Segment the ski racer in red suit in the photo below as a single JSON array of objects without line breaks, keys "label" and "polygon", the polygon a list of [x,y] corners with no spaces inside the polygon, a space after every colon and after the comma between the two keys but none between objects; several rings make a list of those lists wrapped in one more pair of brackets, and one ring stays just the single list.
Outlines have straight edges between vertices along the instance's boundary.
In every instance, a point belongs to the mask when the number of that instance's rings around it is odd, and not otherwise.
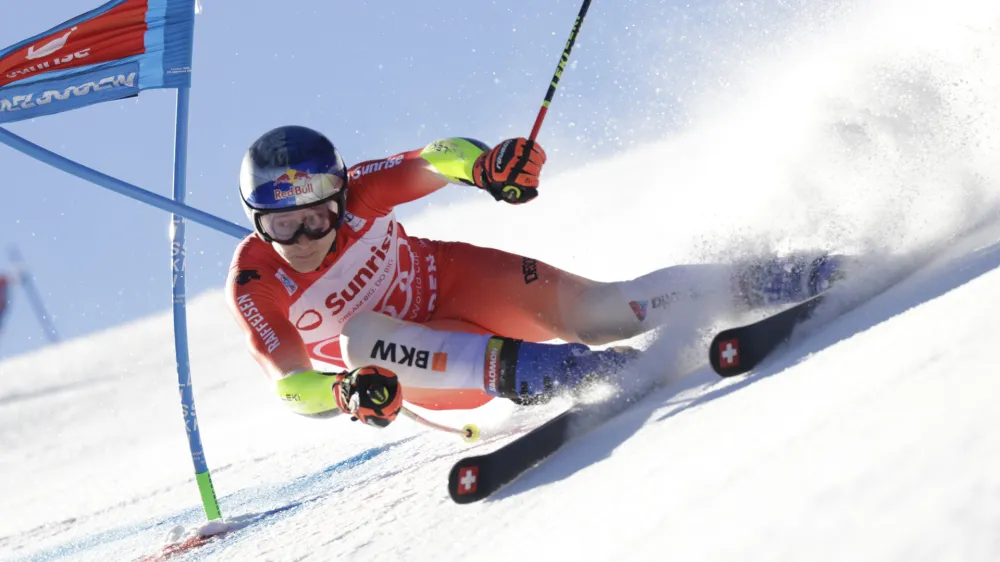
[{"label": "ski racer in red suit", "polygon": [[306,127],[286,126],[268,132],[251,145],[243,161],[240,179],[241,197],[255,231],[238,245],[227,280],[228,301],[249,342],[251,352],[275,386],[276,392],[296,413],[321,416],[343,411],[368,424],[383,426],[393,421],[405,401],[431,409],[475,408],[498,396],[526,403],[578,385],[584,378],[618,372],[637,353],[616,348],[593,350],[589,347],[626,339],[662,325],[668,309],[680,300],[715,298],[752,305],[797,301],[816,293],[837,270],[834,259],[801,257],[743,268],[711,264],[669,267],[629,281],[602,284],[529,258],[465,243],[428,240],[409,235],[395,217],[394,208],[452,184],[474,186],[509,204],[524,204],[538,196],[539,176],[546,157],[541,145],[523,138],[508,139],[491,148],[473,139],[453,138],[433,142],[426,147],[346,167],[334,145],[323,135]]}]

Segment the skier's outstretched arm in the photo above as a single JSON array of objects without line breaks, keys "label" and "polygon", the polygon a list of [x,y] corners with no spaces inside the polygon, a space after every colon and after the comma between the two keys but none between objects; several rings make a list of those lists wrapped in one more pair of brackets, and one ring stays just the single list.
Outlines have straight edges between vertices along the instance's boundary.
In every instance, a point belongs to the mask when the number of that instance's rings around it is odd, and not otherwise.
[{"label": "skier's outstretched arm", "polygon": [[519,137],[505,140],[492,148],[474,139],[454,138],[432,143],[421,152],[421,156],[440,174],[450,182],[476,186],[490,193],[496,200],[514,204],[526,203],[536,197],[541,169],[546,160],[546,154],[538,143]]},{"label": "skier's outstretched arm", "polygon": [[410,151],[383,160],[367,161],[353,166],[348,172],[349,184],[356,197],[378,214],[387,214],[397,205],[418,199],[443,187],[449,183],[475,186],[488,192],[497,200],[513,204],[525,203],[536,197],[540,171],[546,157],[540,145],[523,138],[508,139],[492,148],[476,139],[456,137],[433,142],[422,149]]}]

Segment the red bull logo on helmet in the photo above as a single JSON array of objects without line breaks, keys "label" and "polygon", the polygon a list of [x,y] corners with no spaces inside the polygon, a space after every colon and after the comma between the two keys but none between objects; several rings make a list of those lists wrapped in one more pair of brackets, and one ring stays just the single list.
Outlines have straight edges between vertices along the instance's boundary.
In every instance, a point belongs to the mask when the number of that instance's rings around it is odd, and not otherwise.
[{"label": "red bull logo on helmet", "polygon": [[[273,192],[274,200],[278,201],[292,197],[314,193],[314,189],[311,174],[293,169],[288,169],[273,181],[275,188]],[[280,189],[281,185],[289,185],[289,189]]]},{"label": "red bull logo on helmet", "polygon": [[294,184],[301,180],[309,180],[313,176],[309,173],[293,169],[289,169],[274,179],[275,186],[283,184]]},{"label": "red bull logo on helmet", "polygon": [[275,189],[274,192],[275,201],[306,194],[313,193],[313,187],[311,183],[305,186],[294,186],[287,190]]},{"label": "red bull logo on helmet", "polygon": [[275,178],[261,185],[259,194],[268,200],[265,205],[274,204],[282,208],[297,205],[313,203],[337,194],[343,187],[343,179],[335,174],[305,172],[294,169],[288,169]]}]

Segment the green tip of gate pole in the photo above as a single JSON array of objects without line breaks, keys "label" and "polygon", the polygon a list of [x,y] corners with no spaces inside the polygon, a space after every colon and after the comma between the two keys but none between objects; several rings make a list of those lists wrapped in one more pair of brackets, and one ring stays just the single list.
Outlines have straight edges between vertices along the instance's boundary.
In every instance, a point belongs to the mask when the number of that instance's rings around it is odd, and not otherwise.
[{"label": "green tip of gate pole", "polygon": [[221,519],[221,513],[209,472],[207,471],[202,473],[196,473],[196,479],[208,521],[209,520]]}]

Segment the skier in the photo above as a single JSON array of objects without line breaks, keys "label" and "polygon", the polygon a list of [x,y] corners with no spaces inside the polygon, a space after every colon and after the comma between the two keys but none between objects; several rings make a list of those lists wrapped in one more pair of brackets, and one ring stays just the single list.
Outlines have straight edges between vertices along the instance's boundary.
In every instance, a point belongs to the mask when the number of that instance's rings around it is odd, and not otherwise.
[{"label": "skier", "polygon": [[418,149],[347,167],[330,139],[307,127],[285,126],[267,132],[253,143],[242,160],[240,190],[244,208],[255,230],[237,247],[227,281],[228,303],[248,339],[249,349],[293,412],[321,417],[343,411],[368,424],[384,427],[396,417],[405,401],[431,409],[476,408],[497,396],[523,402],[547,397],[560,388],[573,388],[588,377],[612,374],[622,369],[637,352],[623,348],[590,349],[638,335],[662,325],[673,309],[685,301],[716,299],[752,306],[799,301],[820,291],[837,274],[837,261],[825,257],[778,260],[748,267],[709,264],[668,267],[629,281],[605,283],[583,278],[531,258],[463,243],[430,240],[408,235],[394,217],[394,208],[451,184],[473,186],[508,204],[524,204],[538,196],[539,176],[547,156],[539,144],[523,138],[507,139],[493,147],[469,138],[448,138]]}]

